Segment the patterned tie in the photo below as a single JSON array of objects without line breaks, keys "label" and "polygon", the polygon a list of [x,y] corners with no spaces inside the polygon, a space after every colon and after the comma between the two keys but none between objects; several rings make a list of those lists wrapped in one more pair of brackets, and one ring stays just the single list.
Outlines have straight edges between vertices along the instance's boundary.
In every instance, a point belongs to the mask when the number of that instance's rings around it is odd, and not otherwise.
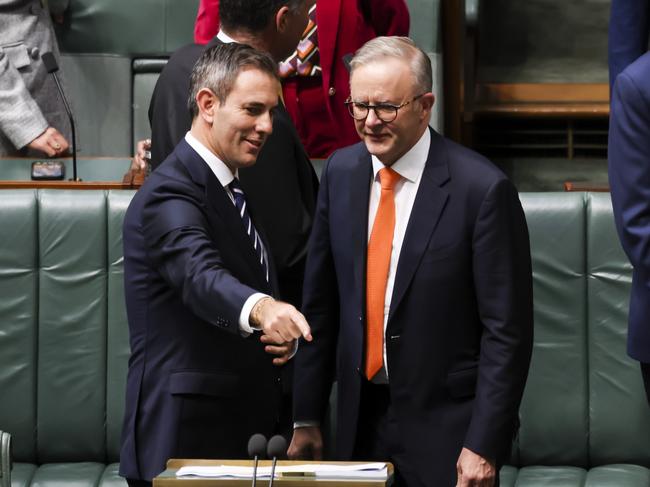
[{"label": "patterned tie", "polygon": [[395,223],[395,212],[394,189],[395,185],[400,178],[399,174],[390,168],[386,167],[379,171],[381,186],[381,195],[368,246],[367,255],[366,302],[366,355],[365,374],[370,381],[382,367],[383,363],[383,347],[385,298]]},{"label": "patterned tie", "polygon": [[236,178],[228,185],[231,191],[234,199],[235,205],[238,210],[244,225],[253,245],[256,254],[261,265],[264,270],[267,282],[269,281],[269,272],[267,260],[264,247],[248,213],[246,201],[244,193],[237,178]]},{"label": "patterned tie", "polygon": [[316,18],[316,6],[315,4],[310,8],[309,15],[309,21],[296,50],[293,54],[279,65],[280,77],[285,78],[296,76],[320,76],[322,70],[320,66],[320,58],[318,44],[318,40]]}]

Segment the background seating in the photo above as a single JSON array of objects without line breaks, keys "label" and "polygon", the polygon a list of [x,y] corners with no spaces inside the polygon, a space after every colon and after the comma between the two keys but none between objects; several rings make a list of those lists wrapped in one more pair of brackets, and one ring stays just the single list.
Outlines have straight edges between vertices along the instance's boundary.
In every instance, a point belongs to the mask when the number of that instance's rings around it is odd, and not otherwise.
[{"label": "background seating", "polygon": [[[0,233],[0,350],[0,429],[12,434],[14,454],[12,486],[53,487],[55,482],[85,486],[124,485],[116,473],[129,345],[123,294],[121,223],[133,191],[102,191],[4,190],[0,202],[0,226],[12,230]],[[625,355],[627,308],[631,269],[618,244],[608,193],[525,193],[521,195],[530,231],[534,278],[535,320],[535,343],[531,370],[520,413],[521,427],[510,465],[502,470],[503,487],[564,486],[611,487],[650,485],[650,411],[645,400],[638,365]]]}]

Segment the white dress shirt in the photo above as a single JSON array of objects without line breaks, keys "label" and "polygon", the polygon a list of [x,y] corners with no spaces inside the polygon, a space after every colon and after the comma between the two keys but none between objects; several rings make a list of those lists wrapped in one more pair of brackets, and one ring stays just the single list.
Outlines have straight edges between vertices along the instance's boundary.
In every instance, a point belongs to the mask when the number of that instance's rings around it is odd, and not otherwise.
[{"label": "white dress shirt", "polygon": [[[376,375],[372,382],[381,383],[386,383],[388,367],[386,353],[385,334],[398,264],[405,233],[427,159],[431,140],[430,132],[427,128],[424,133],[416,144],[390,167],[401,176],[394,189],[395,203],[395,224],[385,297],[384,316],[384,344],[383,348],[384,366]],[[372,155],[373,174],[370,193],[368,219],[368,240],[370,238],[380,199],[381,191],[381,185],[378,173],[385,166],[377,157]]]},{"label": "white dress shirt", "polygon": [[[236,170],[234,175],[228,166],[189,132],[185,134],[185,140],[199,155],[210,168],[223,187],[234,205],[235,201],[231,191],[229,185],[239,174]],[[250,314],[255,304],[261,299],[269,296],[263,293],[253,293],[245,302],[240,313],[239,320],[239,328],[244,335],[252,334],[254,330],[251,326],[249,320]],[[266,262],[269,262],[267,253],[263,243],[260,241]]]}]

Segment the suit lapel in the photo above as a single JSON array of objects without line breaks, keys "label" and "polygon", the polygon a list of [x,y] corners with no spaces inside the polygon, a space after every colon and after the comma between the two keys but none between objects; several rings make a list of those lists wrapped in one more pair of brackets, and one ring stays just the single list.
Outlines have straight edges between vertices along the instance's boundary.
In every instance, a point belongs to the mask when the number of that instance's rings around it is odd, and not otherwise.
[{"label": "suit lapel", "polygon": [[389,323],[405,294],[431,239],[449,195],[441,186],[449,179],[448,163],[444,149],[442,138],[431,130],[431,143],[427,160],[411,213],[400,253],[389,314]]},{"label": "suit lapel", "polygon": [[360,293],[360,300],[361,310],[365,308],[365,287],[366,260],[368,233],[368,210],[372,172],[371,156],[364,147],[360,156],[352,170],[349,182],[350,186],[349,217],[349,223],[351,227],[351,241],[353,257],[354,286]]},{"label": "suit lapel", "polygon": [[[180,161],[185,166],[194,182],[203,188],[206,199],[211,210],[220,217],[232,238],[241,255],[257,278],[261,289],[268,289],[268,284],[262,267],[259,263],[250,239],[247,233],[242,220],[234,204],[217,178],[206,163],[183,139],[176,149]],[[264,242],[266,247],[269,260],[268,244]]]}]

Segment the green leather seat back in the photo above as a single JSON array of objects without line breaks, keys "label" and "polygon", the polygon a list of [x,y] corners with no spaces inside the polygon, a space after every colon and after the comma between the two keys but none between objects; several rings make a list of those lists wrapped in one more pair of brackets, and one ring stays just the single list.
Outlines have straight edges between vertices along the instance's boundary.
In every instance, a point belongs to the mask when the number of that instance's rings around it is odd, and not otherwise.
[{"label": "green leather seat back", "polygon": [[133,122],[134,126],[133,135],[133,142],[134,148],[138,140],[142,140],[151,136],[151,130],[149,121],[148,112],[151,97],[160,73],[166,64],[167,59],[138,59],[133,62]]},{"label": "green leather seat back", "polygon": [[194,21],[198,7],[198,0],[121,0],[102,1],[98,0],[76,0],[70,3],[66,16],[66,23],[57,30],[57,37],[62,51],[72,53],[108,53],[125,55],[134,58],[154,55],[169,54],[179,47],[192,41]]},{"label": "green leather seat back", "polygon": [[647,405],[638,363],[630,359],[626,354],[627,320],[632,267],[618,242],[613,216],[610,195],[606,193],[591,193],[587,200],[587,246],[589,347],[589,384],[590,462],[592,466],[622,462],[650,466],[650,409]]},{"label": "green leather seat back", "polygon": [[107,281],[107,264],[106,202],[103,191],[66,191],[48,190],[39,192],[38,235],[39,282],[38,289],[38,321],[37,442],[39,463],[67,461],[104,461],[106,456],[104,418],[105,414]]},{"label": "green leather seat back", "polygon": [[524,193],[520,195],[526,215],[530,236],[533,272],[535,335],[531,367],[520,411],[520,426],[517,456],[521,465],[570,465],[584,467],[589,464],[588,443],[589,438],[587,355],[585,258],[585,223],[584,196],[579,193]]},{"label": "green leather seat back", "polygon": [[132,102],[131,87],[132,81],[130,57],[110,54],[63,54],[61,63],[66,85],[66,94],[71,104],[76,124],[78,157],[127,157],[132,155],[131,136],[132,132],[131,109]]},{"label": "green leather seat back", "polygon": [[[0,426],[12,434],[15,461],[41,464],[59,462],[98,462],[87,466],[87,478],[104,476],[105,462],[118,462],[120,434],[129,347],[123,288],[121,227],[124,214],[134,191],[4,190],[2,194],[1,226],[9,231],[0,233],[0,292],[3,298],[0,302],[0,378]],[[22,468],[17,470],[17,479],[30,477],[33,471]],[[40,468],[35,475],[50,475]]]},{"label": "green leather seat back", "polygon": [[0,214],[0,228],[4,229],[0,234],[0,297],[0,363],[0,425],[3,430],[11,433],[14,458],[29,461],[36,461],[36,429],[38,316],[36,312],[38,301],[38,206],[33,191],[2,191],[2,210]]}]

